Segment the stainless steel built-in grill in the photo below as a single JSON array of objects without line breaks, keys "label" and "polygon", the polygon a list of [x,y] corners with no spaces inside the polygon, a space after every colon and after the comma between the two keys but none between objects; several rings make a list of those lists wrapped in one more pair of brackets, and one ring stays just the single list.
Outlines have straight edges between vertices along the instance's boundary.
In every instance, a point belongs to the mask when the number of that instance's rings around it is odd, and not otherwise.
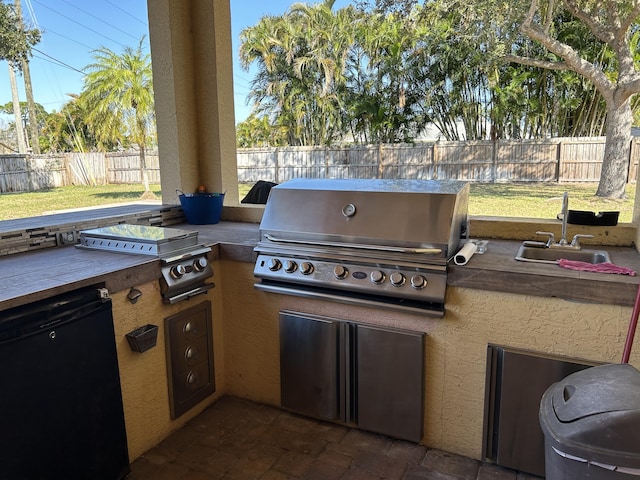
[{"label": "stainless steel built-in grill", "polygon": [[164,227],[122,224],[81,231],[79,248],[83,248],[158,257],[162,262],[160,285],[164,302],[172,304],[206,292],[214,286],[204,281],[214,275],[206,255],[212,249],[198,244],[198,232]]},{"label": "stainless steel built-in grill", "polygon": [[340,302],[379,306],[425,313],[434,316],[443,316],[448,261],[455,254],[466,231],[469,188],[467,183],[405,180],[324,180],[296,179],[277,186],[271,190],[260,227],[261,238],[256,248],[258,256],[253,274],[261,280],[254,287],[270,292],[328,299]]}]

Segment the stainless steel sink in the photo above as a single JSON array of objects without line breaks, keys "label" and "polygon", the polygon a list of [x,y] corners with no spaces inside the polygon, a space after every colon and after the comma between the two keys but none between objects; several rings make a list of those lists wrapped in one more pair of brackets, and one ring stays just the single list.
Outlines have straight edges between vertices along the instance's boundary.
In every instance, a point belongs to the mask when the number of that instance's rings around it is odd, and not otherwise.
[{"label": "stainless steel sink", "polygon": [[579,250],[575,250],[528,246],[524,244],[520,246],[515,258],[518,261],[556,264],[559,259],[564,259],[576,261],[580,261],[594,264],[610,262],[610,258],[608,252],[600,250],[589,250],[585,249]]}]

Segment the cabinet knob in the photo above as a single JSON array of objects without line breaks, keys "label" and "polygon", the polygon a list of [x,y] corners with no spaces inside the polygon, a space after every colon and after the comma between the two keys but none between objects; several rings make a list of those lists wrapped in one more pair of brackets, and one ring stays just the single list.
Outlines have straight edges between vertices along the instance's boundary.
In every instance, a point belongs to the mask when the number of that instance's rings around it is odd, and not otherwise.
[{"label": "cabinet knob", "polygon": [[188,321],[184,324],[183,329],[183,333],[186,335],[196,335],[198,334],[198,330],[197,325],[190,321]]},{"label": "cabinet knob", "polygon": [[198,351],[196,347],[190,346],[189,345],[186,349],[184,354],[185,360],[190,365],[195,363],[197,359],[198,355]]},{"label": "cabinet knob", "polygon": [[189,371],[186,378],[186,385],[188,388],[193,390],[198,388],[198,383],[199,381],[197,373],[192,371]]}]

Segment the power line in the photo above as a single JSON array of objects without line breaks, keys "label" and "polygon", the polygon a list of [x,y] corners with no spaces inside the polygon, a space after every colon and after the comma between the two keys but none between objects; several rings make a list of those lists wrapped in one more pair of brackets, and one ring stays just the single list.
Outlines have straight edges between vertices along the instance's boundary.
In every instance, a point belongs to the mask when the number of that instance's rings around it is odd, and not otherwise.
[{"label": "power line", "polygon": [[[31,49],[43,55],[52,61],[52,62],[69,69],[77,72],[85,76],[85,72],[82,71],[59,60],[34,47]],[[47,59],[42,59],[45,60]]]},{"label": "power line", "polygon": [[31,0],[34,2],[45,8],[70,21],[106,39],[119,45],[123,48],[126,48],[126,46],[115,40],[91,28],[86,26],[72,18],[61,13],[37,0]]},{"label": "power line", "polygon": [[91,17],[103,23],[108,26],[121,32],[127,35],[136,40],[140,40],[138,38],[132,35],[128,32],[116,26],[109,23],[85,10],[84,10],[68,1],[69,0],[63,0],[64,2]]},{"label": "power line", "polygon": [[108,0],[105,0],[106,2],[124,13],[133,19],[139,22],[143,25],[147,26],[148,22],[143,21],[138,18],[130,13],[123,9],[119,6]]},{"label": "power line", "polygon": [[30,0],[26,0],[26,6],[33,23],[38,30],[40,30],[36,16],[32,5]]},{"label": "power line", "polygon": [[43,32],[46,33],[50,33],[58,36],[75,43],[88,49],[89,50],[91,50],[95,47],[92,47],[80,42],[75,39],[59,33],[57,32],[44,27]]}]

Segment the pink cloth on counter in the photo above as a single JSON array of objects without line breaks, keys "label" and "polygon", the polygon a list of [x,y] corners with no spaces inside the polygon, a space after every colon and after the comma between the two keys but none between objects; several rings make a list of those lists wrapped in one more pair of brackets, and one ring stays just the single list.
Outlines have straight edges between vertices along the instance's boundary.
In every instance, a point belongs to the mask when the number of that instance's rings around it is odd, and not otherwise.
[{"label": "pink cloth on counter", "polygon": [[575,261],[565,259],[561,259],[557,261],[561,267],[574,270],[587,271],[601,273],[608,273],[634,276],[637,274],[634,270],[616,265],[612,263],[605,262],[596,264],[592,264],[587,262]]}]

